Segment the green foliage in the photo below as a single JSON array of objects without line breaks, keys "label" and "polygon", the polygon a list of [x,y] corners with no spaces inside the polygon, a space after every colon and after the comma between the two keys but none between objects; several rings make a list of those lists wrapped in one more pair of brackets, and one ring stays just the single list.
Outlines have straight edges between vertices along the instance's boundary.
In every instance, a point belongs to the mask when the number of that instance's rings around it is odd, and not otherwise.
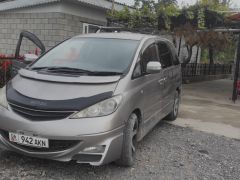
[{"label": "green foliage", "polygon": [[206,7],[210,10],[219,11],[224,11],[229,10],[229,6],[228,5],[230,4],[226,4],[222,2],[219,0],[201,0],[199,3],[200,6]]},{"label": "green foliage", "polygon": [[180,12],[178,8],[175,4],[170,4],[164,5],[166,4],[159,3],[157,6],[157,13],[159,14],[163,14],[169,17],[176,16],[177,16],[181,13]]},{"label": "green foliage", "polygon": [[[108,17],[116,21],[119,21],[124,24],[128,27],[133,27],[143,25],[148,25],[152,27],[157,27],[159,17],[165,22],[165,26],[169,30],[172,25],[174,26],[175,22],[171,22],[173,17],[178,18],[186,18],[182,20],[177,18],[177,21],[181,21],[181,25],[185,25],[194,21],[197,27],[201,29],[209,28],[209,23],[215,23],[214,17],[212,19],[208,19],[212,17],[206,17],[206,10],[215,12],[216,19],[221,19],[220,14],[221,16],[223,11],[229,10],[229,4],[230,0],[201,0],[193,6],[185,7],[181,9],[177,6],[177,0],[159,0],[156,3],[155,0],[135,0],[135,9],[131,10],[127,7],[120,11],[112,11],[108,13]],[[206,20],[208,22],[206,25]]]},{"label": "green foliage", "polygon": [[135,1],[134,5],[136,9],[143,9],[141,8],[146,7],[152,11],[154,11],[155,5],[155,1],[153,0],[135,0]]},{"label": "green foliage", "polygon": [[[128,7],[126,7],[121,11],[111,11],[109,14],[110,19],[114,21],[118,22],[126,27],[131,28],[154,28],[157,30],[161,30],[166,29],[172,33],[176,36],[180,37],[184,37],[186,45],[191,53],[193,46],[200,46],[203,50],[202,54],[202,58],[205,59],[209,58],[207,53],[209,53],[209,49],[213,49],[212,53],[217,61],[223,61],[227,59],[233,59],[232,55],[234,51],[234,46],[228,45],[233,41],[225,34],[210,32],[197,33],[196,29],[210,29],[216,26],[220,26],[224,25],[224,16],[223,11],[229,10],[229,4],[230,0],[201,0],[197,3],[191,6],[180,9],[177,5],[177,0],[159,0],[156,3],[155,0],[135,0],[135,9],[130,11]],[[214,60],[211,58],[212,62]]]},{"label": "green foliage", "polygon": [[205,18],[204,9],[202,8],[201,7],[198,11],[198,18],[197,16],[198,20],[198,27],[201,29],[205,28]]},{"label": "green foliage", "polygon": [[[228,45],[224,50],[218,51],[218,52],[214,54],[215,63],[222,63],[220,64],[232,63],[234,61],[236,48],[236,40],[232,39],[230,43],[228,43]],[[207,48],[202,48],[201,57],[201,63],[208,63],[209,61],[209,53]]]},{"label": "green foliage", "polygon": [[162,17],[164,19],[165,23],[166,24],[162,25],[164,27],[168,29],[168,30],[170,29],[171,21],[171,17],[176,17],[180,15],[180,11],[176,4],[174,3],[167,3],[161,2],[156,5],[156,13],[158,17]]},{"label": "green foliage", "polygon": [[120,11],[112,11],[108,12],[108,16],[110,20],[118,22],[126,27],[131,28],[146,27],[157,28],[158,22],[158,17],[160,14],[167,18],[164,19],[169,22],[169,23],[166,24],[170,24],[170,20],[169,17],[174,16],[178,16],[179,14],[179,10],[176,4],[176,0],[161,0],[157,3],[153,0],[135,0],[134,10],[129,10],[129,8],[127,7]]}]

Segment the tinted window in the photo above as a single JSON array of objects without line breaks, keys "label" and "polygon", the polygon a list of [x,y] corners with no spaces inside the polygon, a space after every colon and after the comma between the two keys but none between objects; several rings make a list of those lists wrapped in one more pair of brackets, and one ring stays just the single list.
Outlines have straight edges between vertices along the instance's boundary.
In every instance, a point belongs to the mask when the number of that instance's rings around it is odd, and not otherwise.
[{"label": "tinted window", "polygon": [[138,46],[138,41],[130,40],[115,39],[95,38],[74,38],[76,39],[71,39],[59,45],[39,59],[32,67],[60,67],[77,68],[92,71],[117,72],[121,73],[128,69],[131,64],[137,48]]},{"label": "tinted window", "polygon": [[162,66],[162,68],[167,68],[173,65],[173,62],[171,50],[169,48],[166,44],[167,43],[161,42],[159,44],[158,42],[158,47],[160,62]]},{"label": "tinted window", "polygon": [[156,48],[155,44],[150,45],[148,48],[146,48],[142,55],[141,59],[143,68],[143,72],[146,73],[147,66],[148,62],[153,61],[158,61],[158,57]]}]

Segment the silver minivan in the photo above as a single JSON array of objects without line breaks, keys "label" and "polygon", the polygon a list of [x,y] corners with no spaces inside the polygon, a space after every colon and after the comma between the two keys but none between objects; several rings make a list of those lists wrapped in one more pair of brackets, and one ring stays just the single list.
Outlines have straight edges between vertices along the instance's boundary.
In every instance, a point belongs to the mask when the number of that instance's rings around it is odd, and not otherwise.
[{"label": "silver minivan", "polygon": [[73,160],[79,163],[86,163],[97,166],[115,161],[119,164],[125,166],[133,166],[136,149],[136,144],[162,119],[173,121],[177,118],[181,92],[181,68],[173,44],[166,39],[156,36],[124,32],[120,33],[101,33],[77,36],[63,42],[41,56],[25,68],[20,70],[16,76],[0,91],[0,148],[29,156],[64,161],[69,161]]}]

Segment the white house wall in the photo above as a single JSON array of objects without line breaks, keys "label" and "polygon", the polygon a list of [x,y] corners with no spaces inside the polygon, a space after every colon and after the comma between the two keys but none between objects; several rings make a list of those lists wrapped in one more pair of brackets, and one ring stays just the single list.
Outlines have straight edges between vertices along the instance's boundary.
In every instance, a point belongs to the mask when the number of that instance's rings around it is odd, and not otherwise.
[{"label": "white house wall", "polygon": [[[54,3],[24,8],[0,12],[0,53],[7,54],[14,54],[17,42],[19,35],[22,30],[26,30],[36,34],[48,49],[54,46],[64,40],[68,38],[72,37],[76,35],[82,34],[83,30],[83,23],[93,24],[102,26],[106,25],[106,9],[102,9],[94,7],[79,5],[80,4],[60,3]],[[23,41],[21,54],[30,52],[34,52],[36,47],[29,41]]]},{"label": "white house wall", "polygon": [[61,4],[61,11],[66,14],[70,14],[72,15],[86,18],[107,23],[106,14],[106,12],[107,10],[91,7],[84,6],[84,5],[75,4],[71,4],[64,2],[66,3]]}]

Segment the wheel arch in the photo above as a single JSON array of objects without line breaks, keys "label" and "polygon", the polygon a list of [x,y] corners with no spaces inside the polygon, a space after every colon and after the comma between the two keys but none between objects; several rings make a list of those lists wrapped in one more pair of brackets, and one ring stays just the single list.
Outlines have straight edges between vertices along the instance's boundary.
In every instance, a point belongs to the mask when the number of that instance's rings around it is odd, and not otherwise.
[{"label": "wheel arch", "polygon": [[142,124],[142,113],[140,109],[138,108],[137,108],[131,113],[135,113],[137,115],[139,124],[139,126],[141,122]]},{"label": "wheel arch", "polygon": [[182,92],[181,87],[177,87],[176,90],[179,94],[181,94],[181,90]]}]

